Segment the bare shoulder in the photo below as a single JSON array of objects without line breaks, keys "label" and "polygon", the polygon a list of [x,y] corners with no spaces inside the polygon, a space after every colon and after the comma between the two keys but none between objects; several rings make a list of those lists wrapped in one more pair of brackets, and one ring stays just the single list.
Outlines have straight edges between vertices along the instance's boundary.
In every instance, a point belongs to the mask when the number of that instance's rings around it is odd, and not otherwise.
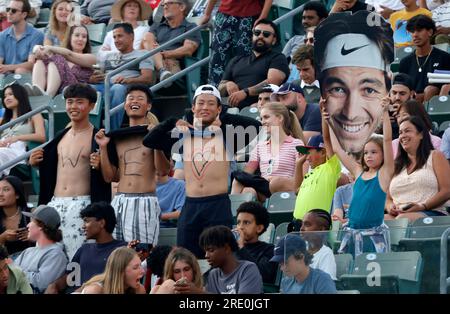
[{"label": "bare shoulder", "polygon": [[85,287],[82,291],[83,294],[103,294],[103,287],[96,283],[93,283]]}]

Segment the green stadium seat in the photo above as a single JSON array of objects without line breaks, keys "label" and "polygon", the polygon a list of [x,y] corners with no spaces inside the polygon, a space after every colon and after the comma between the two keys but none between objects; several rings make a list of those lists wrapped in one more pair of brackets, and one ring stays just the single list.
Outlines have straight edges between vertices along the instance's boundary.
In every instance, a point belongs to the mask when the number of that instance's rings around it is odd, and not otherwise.
[{"label": "green stadium seat", "polygon": [[273,223],[269,223],[269,225],[267,229],[264,233],[259,236],[259,241],[265,242],[268,243],[273,243],[274,238],[275,234],[275,226]]},{"label": "green stadium seat", "polygon": [[[66,109],[65,100],[63,96],[63,94],[57,94],[53,99],[53,107],[55,118],[55,132],[65,129],[67,125],[70,121],[70,119],[67,114]],[[40,96],[38,97],[42,97],[44,96]]]},{"label": "green stadium seat", "polygon": [[342,223],[338,220],[333,220],[332,223],[332,227],[330,232],[329,233],[328,241],[334,253],[335,252],[336,253],[340,246],[341,242],[340,240],[341,236],[340,232],[339,231],[342,227]]},{"label": "green stadium seat", "polygon": [[398,62],[398,63],[404,58],[410,54],[414,51],[414,48],[412,47],[398,47],[400,48],[395,48],[394,55],[394,62]]},{"label": "green stadium seat", "polygon": [[274,239],[273,243],[276,245],[278,241],[288,233],[287,230],[289,223],[290,222],[284,222],[282,223],[281,223],[276,227],[275,232]]},{"label": "green stadium seat", "polygon": [[[439,283],[440,275],[439,277],[440,263],[440,252],[441,240],[439,236],[435,238],[409,238],[400,240],[399,247],[399,251],[417,251],[421,253],[423,260],[423,277],[420,289],[420,294],[429,293],[439,293]],[[447,250],[450,251],[450,240],[447,243]],[[447,274],[450,273],[450,263],[448,263]]]},{"label": "green stadium seat", "polygon": [[92,46],[97,45],[102,45],[106,34],[106,24],[102,23],[97,23],[99,24],[92,24],[86,25],[86,26],[88,30],[89,38]]},{"label": "green stadium seat", "polygon": [[336,278],[339,280],[340,277],[345,274],[349,274],[352,272],[353,262],[353,256],[350,254],[335,254],[334,257],[335,257],[336,267]]},{"label": "green stadium seat", "polygon": [[164,245],[175,246],[177,241],[177,228],[160,228],[159,230],[158,245]]},{"label": "green stadium seat", "polygon": [[450,97],[448,96],[435,96],[430,99],[430,100],[427,105],[427,112],[429,115],[432,121],[436,121],[439,124],[450,120]]},{"label": "green stadium seat", "polygon": [[442,136],[442,132],[443,134],[446,130],[446,129],[450,127],[450,121],[444,121],[444,123],[443,121],[439,127],[439,132]]},{"label": "green stadium seat", "polygon": [[0,89],[4,89],[6,85],[14,84],[12,83],[16,82],[21,85],[23,85],[26,83],[30,83],[32,82],[32,78],[31,73],[17,74],[11,74],[13,73],[9,74],[4,77],[3,78],[0,83]]},{"label": "green stadium seat", "polygon": [[35,27],[39,28],[40,27],[45,27],[49,24],[50,14],[50,9],[46,8],[41,8],[40,10],[38,19],[35,25]]},{"label": "green stadium seat", "polygon": [[[300,14],[296,14],[296,15],[289,18],[283,21],[279,24],[280,42],[283,48],[289,40],[296,34],[298,34],[303,31],[303,27],[298,28],[296,25],[302,25],[301,22]],[[307,2],[307,0],[273,0],[272,7],[275,7],[277,11],[277,18],[282,16],[301,5]]]},{"label": "green stadium seat", "polygon": [[202,275],[206,273],[211,267],[206,259],[198,259],[199,267],[200,265],[200,270]]},{"label": "green stadium seat", "polygon": [[[423,267],[422,258],[420,252],[413,251],[411,252],[395,252],[378,254],[370,253],[362,254],[356,257],[352,274],[345,274],[340,277],[341,284],[344,290],[358,290],[362,293],[377,293],[390,294],[419,293]],[[379,282],[376,281],[378,277]]]},{"label": "green stadium seat", "polygon": [[434,217],[427,217],[418,219],[411,224],[410,232],[409,233],[408,238],[429,238],[440,237],[445,230],[450,227],[450,216],[438,216]]},{"label": "green stadium seat", "polygon": [[233,217],[236,217],[237,215],[237,210],[240,205],[245,202],[252,201],[256,201],[256,200],[255,196],[251,193],[244,193],[240,194],[230,194],[229,196],[231,203],[231,208]]},{"label": "green stadium seat", "polygon": [[270,221],[276,225],[286,221],[292,221],[293,217],[294,207],[295,209],[296,194],[293,192],[277,192],[273,193],[267,202],[267,207],[270,217]]},{"label": "green stadium seat", "polygon": [[239,114],[244,116],[259,120],[259,117],[260,113],[257,107],[245,107],[240,110]]},{"label": "green stadium seat", "polygon": [[401,219],[396,219],[384,221],[384,222],[389,228],[390,240],[392,249],[396,250],[397,247],[401,239],[406,238],[407,232],[408,223],[409,223],[407,218],[399,218]]}]

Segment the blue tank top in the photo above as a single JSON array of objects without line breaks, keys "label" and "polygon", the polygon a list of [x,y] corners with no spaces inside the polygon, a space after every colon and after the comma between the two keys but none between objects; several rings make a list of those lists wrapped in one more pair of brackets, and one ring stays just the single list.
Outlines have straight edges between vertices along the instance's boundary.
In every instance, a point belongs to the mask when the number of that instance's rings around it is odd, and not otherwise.
[{"label": "blue tank top", "polygon": [[386,198],[386,194],[382,189],[379,183],[379,177],[378,179],[379,171],[374,178],[365,181],[362,177],[362,173],[356,180],[353,189],[353,194],[349,209],[349,227],[355,229],[366,229],[379,226],[383,223],[384,217],[384,209]]}]

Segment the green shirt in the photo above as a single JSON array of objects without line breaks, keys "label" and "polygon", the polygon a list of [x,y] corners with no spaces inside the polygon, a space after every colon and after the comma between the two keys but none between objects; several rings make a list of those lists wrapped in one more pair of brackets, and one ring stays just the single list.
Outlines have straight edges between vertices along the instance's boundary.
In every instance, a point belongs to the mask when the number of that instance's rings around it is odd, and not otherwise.
[{"label": "green shirt", "polygon": [[9,271],[9,276],[8,285],[6,293],[9,294],[15,294],[19,293],[24,294],[33,294],[32,288],[28,282],[26,277],[23,271],[16,267],[11,265],[8,265]]},{"label": "green shirt", "polygon": [[333,155],[327,162],[315,168],[305,176],[300,188],[296,201],[294,213],[294,219],[302,219],[307,212],[312,209],[322,209],[329,212],[331,207],[332,200],[336,189],[337,182],[340,177],[341,168],[340,163],[336,155]]}]

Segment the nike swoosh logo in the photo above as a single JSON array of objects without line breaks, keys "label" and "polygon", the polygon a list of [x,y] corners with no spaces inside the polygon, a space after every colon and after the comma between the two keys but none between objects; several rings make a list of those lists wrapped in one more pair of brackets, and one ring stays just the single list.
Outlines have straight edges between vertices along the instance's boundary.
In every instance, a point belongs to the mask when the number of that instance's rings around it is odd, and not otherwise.
[{"label": "nike swoosh logo", "polygon": [[346,48],[345,50],[345,44],[344,44],[341,49],[341,55],[343,55],[344,56],[349,54],[353,52],[369,45],[370,44],[368,44],[361,46],[352,48],[347,50]]}]

